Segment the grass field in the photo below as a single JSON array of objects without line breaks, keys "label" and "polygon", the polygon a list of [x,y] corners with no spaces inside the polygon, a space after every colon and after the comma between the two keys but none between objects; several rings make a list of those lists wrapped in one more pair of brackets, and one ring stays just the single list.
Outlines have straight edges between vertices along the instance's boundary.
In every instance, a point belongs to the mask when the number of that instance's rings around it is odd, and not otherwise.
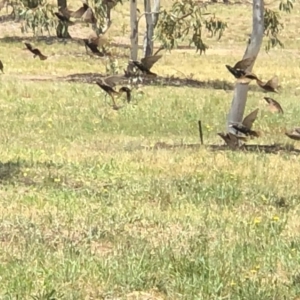
[{"label": "grass field", "polygon": [[[281,299],[300,299],[300,227],[299,158],[296,153],[282,152],[275,154],[234,151],[211,151],[203,146],[197,149],[148,149],[158,141],[171,144],[198,143],[197,121],[202,119],[205,144],[223,144],[216,133],[224,131],[226,118],[232,99],[232,90],[216,89],[213,84],[202,88],[159,86],[143,86],[144,95],[133,94],[133,103],[116,112],[109,107],[102,91],[95,85],[57,81],[35,81],[29,79],[48,76],[63,76],[76,73],[105,72],[105,60],[95,59],[85,54],[84,46],[77,43],[50,43],[33,41],[50,59],[41,62],[26,51],[22,51],[21,34],[18,23],[9,22],[0,24],[0,57],[5,67],[5,74],[0,75],[0,185],[0,299],[79,299],[139,299],[143,300],[168,299]],[[300,66],[299,61],[299,5],[295,6],[293,14],[282,16],[285,28],[281,35],[286,49],[274,49],[268,55],[262,50],[255,64],[255,73],[266,80],[278,74],[282,93],[273,97],[282,104],[285,114],[281,116],[268,112],[261,89],[251,89],[245,113],[259,107],[261,112],[253,127],[263,132],[262,138],[248,142],[261,144],[288,143],[299,149],[300,144],[287,138],[284,131],[300,124],[299,87]],[[202,81],[220,81],[233,86],[234,80],[223,64],[233,64],[242,57],[246,46],[247,36],[251,31],[251,5],[234,6],[214,5],[209,8],[228,22],[229,27],[220,41],[207,39],[211,47],[205,55],[200,56],[191,49],[177,50],[167,54],[152,68],[160,75],[189,76]],[[118,8],[113,17],[125,23],[112,26],[109,35],[120,40],[129,37],[127,5]],[[80,37],[89,29],[76,27],[69,31],[75,36]],[[126,65],[126,59],[119,59],[120,70]],[[124,27],[125,35],[120,37],[118,25]],[[119,48],[115,51],[128,55],[129,50]],[[7,38],[8,34],[21,37],[13,41]]]}]

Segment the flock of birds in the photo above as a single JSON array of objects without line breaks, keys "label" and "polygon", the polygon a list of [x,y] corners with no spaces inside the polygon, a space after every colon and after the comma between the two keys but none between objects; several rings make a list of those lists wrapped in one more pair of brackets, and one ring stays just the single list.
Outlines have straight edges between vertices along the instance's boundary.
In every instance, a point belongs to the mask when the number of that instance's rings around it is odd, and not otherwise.
[{"label": "flock of birds", "polygon": [[[120,97],[124,92],[126,95],[126,101],[130,104],[132,87],[122,86],[118,91],[114,88],[119,82],[131,78],[136,78],[135,83],[139,78],[142,83],[144,78],[154,78],[158,75],[150,71],[152,67],[162,56],[157,53],[164,48],[159,48],[155,54],[144,58],[139,61],[129,61],[127,71],[124,69],[124,74],[108,76],[94,82],[111,97],[113,110],[118,110],[124,106],[117,106],[115,96]],[[244,84],[248,84],[254,79],[258,86],[268,92],[278,93],[278,77],[275,76],[266,82],[261,81],[256,75],[248,70],[255,60],[255,57],[249,57],[238,62],[232,67],[229,65],[225,65],[229,72],[236,78],[238,83]],[[257,108],[243,119],[241,123],[231,123],[230,127],[234,129],[235,133],[230,132],[218,134],[232,150],[241,146],[240,141],[246,141],[248,137],[252,138],[261,136],[261,132],[252,129],[252,126],[257,117],[259,109]],[[60,21],[66,25],[72,24],[69,18],[82,18],[86,22],[95,24],[97,20],[91,8],[84,2],[82,7],[75,11],[72,11],[67,8],[61,8],[55,14]],[[106,52],[98,50],[99,42],[99,36],[91,36],[87,39],[83,39],[86,50],[90,49],[93,54],[99,56],[105,56]],[[283,110],[281,106],[277,101],[270,97],[264,97],[272,112],[283,114]],[[34,58],[38,56],[41,61],[45,60],[49,57],[45,55],[37,48],[35,48],[29,43],[25,42],[26,49],[32,53]],[[300,128],[294,128],[293,130],[285,133],[289,138],[296,140],[300,140]],[[0,69],[4,74],[4,65],[0,59]]]},{"label": "flock of birds", "polygon": [[[235,130],[235,133],[228,132],[226,133],[218,133],[218,134],[232,150],[241,147],[240,141],[246,141],[248,137],[253,138],[261,136],[261,132],[256,130],[252,130],[252,126],[257,117],[259,109],[257,108],[248,115],[240,122],[235,123],[233,122],[228,126]],[[225,65],[229,72],[236,78],[238,83],[245,84],[249,84],[252,80],[256,81],[257,85],[267,92],[278,93],[278,78],[279,77],[275,76],[266,82],[261,81],[255,74],[247,70],[253,63],[256,57],[250,57],[242,60],[238,62],[232,67],[229,65]],[[270,97],[264,97],[264,99],[267,103],[271,112],[283,114],[283,110],[280,104],[274,99]],[[300,140],[300,128],[297,127],[290,131],[286,131],[285,134],[290,138],[296,140]]]}]

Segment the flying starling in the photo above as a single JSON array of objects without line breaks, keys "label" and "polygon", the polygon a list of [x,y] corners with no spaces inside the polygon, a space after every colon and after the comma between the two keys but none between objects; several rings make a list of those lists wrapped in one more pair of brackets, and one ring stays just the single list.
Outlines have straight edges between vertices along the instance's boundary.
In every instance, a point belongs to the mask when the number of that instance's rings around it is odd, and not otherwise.
[{"label": "flying starling", "polygon": [[273,112],[277,112],[282,114],[284,113],[282,108],[280,104],[275,100],[272,98],[268,97],[264,97],[264,101],[265,99],[266,101],[269,105],[268,106],[270,111]]},{"label": "flying starling", "polygon": [[242,83],[248,83],[252,80],[258,80],[257,76],[251,72],[245,70],[254,62],[255,58],[256,57],[249,57],[238,62],[232,67],[229,65],[225,65],[228,70],[237,80],[237,82]]},{"label": "flying starling", "polygon": [[86,51],[88,47],[92,52],[94,54],[98,56],[102,57],[105,55],[98,49],[98,45],[94,40],[88,39],[83,39],[83,42],[84,40]]},{"label": "flying starling", "polygon": [[92,10],[87,3],[83,3],[82,7],[81,7],[76,11],[71,13],[71,17],[79,19],[83,19],[84,22],[95,24],[97,21],[94,14]]},{"label": "flying starling", "polygon": [[70,11],[65,9],[66,10],[59,10],[59,11],[54,13],[59,20],[69,26],[71,26],[75,24],[74,22],[70,21],[70,17],[71,13]]},{"label": "flying starling", "polygon": [[40,60],[46,60],[47,58],[47,56],[43,55],[38,48],[33,48],[31,44],[29,43],[24,43],[27,49],[35,55],[32,57],[36,58],[34,57],[39,56]]},{"label": "flying starling", "polygon": [[278,76],[275,76],[266,82],[265,83],[258,79],[256,81],[259,86],[263,89],[268,92],[271,92],[278,93],[277,89],[278,87]]},{"label": "flying starling", "polygon": [[233,134],[229,132],[227,133],[217,133],[225,142],[228,147],[233,150],[239,148],[239,139],[246,140],[246,138],[244,137],[240,137]]},{"label": "flying starling", "polygon": [[260,132],[252,130],[251,129],[254,122],[256,120],[259,109],[258,108],[252,112],[247,116],[243,119],[242,123],[233,123],[230,125],[229,126],[242,133],[247,136],[254,137],[258,137],[262,134]]},{"label": "flying starling", "polygon": [[300,127],[297,127],[289,131],[286,131],[285,134],[286,135],[290,138],[294,140],[300,140]]}]

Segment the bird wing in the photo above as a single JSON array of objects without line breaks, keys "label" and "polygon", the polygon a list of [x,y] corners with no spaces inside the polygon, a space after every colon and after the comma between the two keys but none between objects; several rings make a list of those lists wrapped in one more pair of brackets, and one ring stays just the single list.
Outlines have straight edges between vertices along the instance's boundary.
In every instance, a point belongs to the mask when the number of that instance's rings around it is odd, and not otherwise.
[{"label": "bird wing", "polygon": [[89,41],[88,39],[84,39],[85,44],[93,51],[91,52],[100,53],[99,49],[96,47],[98,47],[97,44],[93,43],[94,42],[89,42]]},{"label": "bird wing", "polygon": [[103,79],[104,83],[112,87],[114,87],[121,81],[125,79],[125,76],[123,75],[111,75],[113,76],[109,76]]},{"label": "bird wing", "polygon": [[269,97],[264,97],[264,100],[268,103],[270,104],[271,103],[273,99]]},{"label": "bird wing", "polygon": [[108,93],[114,92],[112,93],[116,92],[115,91],[112,87],[106,84],[107,83],[102,80],[102,83],[101,81],[97,81],[96,84],[102,89]]},{"label": "bird wing", "polygon": [[74,12],[70,10],[67,8],[62,8],[62,6],[59,10],[59,14],[60,13],[64,16],[69,19]]},{"label": "bird wing", "polygon": [[257,108],[243,119],[242,124],[249,129],[251,129],[252,126],[257,117],[257,116],[259,109],[260,108]]},{"label": "bird wing", "polygon": [[64,22],[65,22],[69,21],[69,17],[65,15],[60,12],[56,12],[54,13],[58,19]]},{"label": "bird wing", "polygon": [[254,62],[255,58],[256,57],[250,57],[245,59],[244,59],[240,61],[235,64],[234,69],[240,69],[244,70],[246,69]]},{"label": "bird wing", "polygon": [[82,7],[81,7],[76,11],[71,13],[70,16],[74,18],[81,18],[88,9],[89,7],[88,5],[84,3]]},{"label": "bird wing", "polygon": [[83,21],[87,22],[88,23],[94,24],[98,21],[97,20],[94,15],[93,10],[89,7],[83,15],[82,17]]},{"label": "bird wing", "polygon": [[158,55],[154,56],[149,56],[142,59],[141,58],[141,62],[145,68],[146,67],[149,71],[155,63],[163,56],[161,55]]},{"label": "bird wing", "polygon": [[280,104],[278,103],[280,102],[278,102],[272,98],[268,97],[264,97],[264,98],[269,104],[274,106],[274,108],[275,106],[277,110],[283,113],[283,110]]},{"label": "bird wing", "polygon": [[277,89],[278,85],[278,76],[275,75],[275,76],[266,82],[265,85],[268,85],[274,88],[275,89]]},{"label": "bird wing", "polygon": [[150,70],[144,66],[141,62],[137,61],[132,61],[133,64],[139,69],[143,72],[146,72]]}]

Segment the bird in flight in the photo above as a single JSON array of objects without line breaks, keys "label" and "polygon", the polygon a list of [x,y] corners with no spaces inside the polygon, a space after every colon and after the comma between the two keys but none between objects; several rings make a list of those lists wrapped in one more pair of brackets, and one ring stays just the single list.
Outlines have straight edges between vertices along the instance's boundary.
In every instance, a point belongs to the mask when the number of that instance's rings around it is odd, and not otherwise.
[{"label": "bird in flight", "polygon": [[150,71],[153,66],[158,60],[162,58],[162,55],[157,55],[160,51],[164,49],[163,47],[160,47],[155,53],[154,55],[146,57],[141,59],[141,61],[130,61],[129,64],[132,63],[135,67],[139,69],[145,77],[156,77],[157,75],[157,74]]},{"label": "bird in flight", "polygon": [[254,62],[255,58],[256,57],[250,57],[239,61],[232,67],[229,65],[225,65],[228,70],[237,80],[237,82],[242,83],[248,83],[252,80],[258,80],[257,76],[253,73],[245,70]]},{"label": "bird in flight", "polygon": [[94,54],[100,57],[103,57],[104,55],[104,53],[100,52],[99,48],[98,50],[98,45],[94,40],[90,39],[83,39],[85,46],[87,52],[87,48],[89,48],[92,52]]},{"label": "bird in flight", "polygon": [[119,80],[122,76],[115,75],[117,76],[112,76],[105,78],[100,81],[96,81],[96,84],[110,96],[112,100],[113,106],[112,104],[113,109],[117,110],[124,106],[117,106],[116,102],[115,101],[115,96],[119,96],[124,93],[126,93],[127,104],[128,103],[131,101],[131,90],[127,87],[124,86],[119,89],[119,91],[115,90],[112,85],[114,85],[114,83],[112,84],[109,83]]},{"label": "bird in flight", "polygon": [[264,97],[264,99],[268,104],[268,106],[271,112],[277,112],[282,114],[284,113],[282,108],[280,104],[275,100],[272,98],[268,97]]},{"label": "bird in flight", "polygon": [[30,43],[26,43],[26,42],[24,43],[27,49],[35,55],[32,57],[36,58],[34,57],[39,56],[40,60],[46,60],[47,58],[47,56],[43,55],[38,48],[33,48],[31,44]]},{"label": "bird in flight", "polygon": [[60,9],[59,11],[54,13],[59,20],[64,23],[68,25],[69,26],[74,25],[75,23],[71,21],[70,22],[71,12],[69,10],[65,9]]},{"label": "bird in flight", "polygon": [[91,8],[87,3],[83,2],[82,8],[81,6],[77,11],[73,12],[72,12],[70,16],[74,18],[78,18],[78,19],[82,18],[83,20],[84,21],[88,23],[95,24],[97,21],[93,12]]},{"label": "bird in flight", "polygon": [[268,92],[271,92],[278,93],[277,89],[278,87],[278,76],[275,75],[275,76],[266,82],[262,82],[261,80],[257,79],[256,80],[257,84],[263,89]]},{"label": "bird in flight", "polygon": [[300,140],[300,128],[298,127],[295,128],[290,131],[286,131],[285,134],[286,135],[290,138],[294,140]]},{"label": "bird in flight", "polygon": [[259,109],[258,108],[252,112],[243,119],[242,123],[233,123],[229,125],[229,126],[242,133],[246,136],[254,137],[258,137],[262,134],[260,132],[252,130],[251,129],[254,122],[256,120]]}]

